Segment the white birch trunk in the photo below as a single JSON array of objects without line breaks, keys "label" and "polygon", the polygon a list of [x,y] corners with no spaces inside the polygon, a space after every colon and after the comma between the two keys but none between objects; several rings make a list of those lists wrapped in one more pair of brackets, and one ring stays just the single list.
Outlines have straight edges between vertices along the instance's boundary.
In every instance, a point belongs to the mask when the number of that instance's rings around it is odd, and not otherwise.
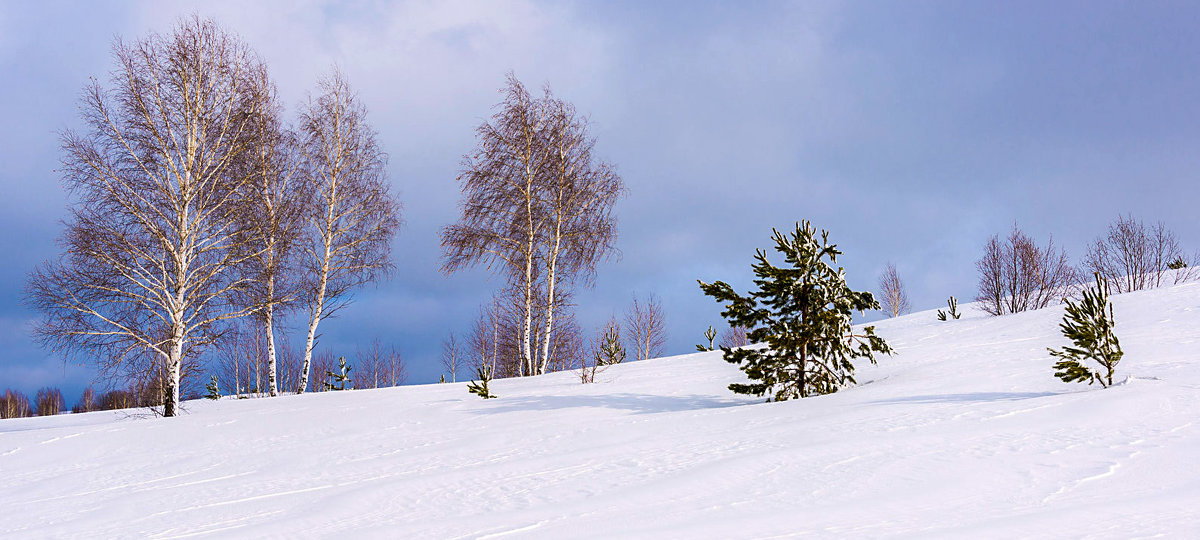
[{"label": "white birch trunk", "polygon": [[556,224],[554,243],[549,259],[549,266],[547,278],[548,286],[546,321],[542,357],[536,374],[545,374],[549,362],[552,337],[552,331],[554,319],[554,309],[556,304],[555,293],[557,270],[557,260],[561,247],[561,223]]},{"label": "white birch trunk", "polygon": [[268,392],[269,396],[273,397],[278,395],[277,379],[277,366],[275,338],[273,332],[273,307],[268,305],[265,317],[264,329],[266,333],[268,360]]},{"label": "white birch trunk", "polygon": [[305,351],[301,369],[301,374],[296,394],[303,394],[306,390],[310,372],[311,362],[317,328],[322,315],[323,304],[327,281],[324,273],[323,273],[319,284],[316,303],[312,313],[306,339]]},{"label": "white birch trunk", "polygon": [[533,263],[533,249],[532,226],[531,228],[529,246],[526,256],[525,281],[524,288],[524,321],[522,327],[522,355],[519,375],[532,374],[533,365],[532,360],[531,339],[533,311],[532,277]]},{"label": "white birch trunk", "polygon": [[[304,352],[304,363],[300,368],[300,388],[296,389],[296,394],[304,394],[308,384],[308,371],[312,365],[312,349],[317,339],[317,325],[324,313],[325,303],[325,290],[329,285],[330,234],[326,228],[325,241],[325,257],[320,264],[320,280],[317,285],[317,298],[313,306],[312,317],[308,322],[308,336],[305,341]],[[330,206],[330,217],[332,217],[332,206]]]},{"label": "white birch trunk", "polygon": [[179,391],[183,343],[181,323],[176,323],[167,359],[166,372],[169,378],[167,391],[164,396],[164,417],[172,417],[177,415],[177,409],[179,402]]}]

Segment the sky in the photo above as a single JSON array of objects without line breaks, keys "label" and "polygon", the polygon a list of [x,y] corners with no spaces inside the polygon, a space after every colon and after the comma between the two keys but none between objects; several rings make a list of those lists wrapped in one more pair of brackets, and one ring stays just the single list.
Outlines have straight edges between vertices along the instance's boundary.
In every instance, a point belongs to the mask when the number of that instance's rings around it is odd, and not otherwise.
[{"label": "sky", "polygon": [[[1199,248],[1200,82],[1200,4],[1185,2],[539,2],[521,0],[477,2],[0,2],[0,254],[0,386],[31,393],[41,386],[60,386],[70,403],[96,374],[89,366],[70,364],[35,345],[28,332],[37,315],[21,303],[27,273],[56,254],[68,200],[57,173],[60,131],[80,127],[79,97],[90,76],[104,81],[114,68],[111,43],[169,31],[178,18],[195,13],[242,37],[264,59],[291,113],[315,89],[317,80],[338,65],[358,92],[389,159],[388,177],[402,203],[404,226],[392,245],[396,269],[390,279],[358,291],[353,304],[321,325],[321,348],[348,355],[375,338],[405,354],[413,384],[438,380],[440,344],[451,331],[462,335],[503,280],[481,269],[442,276],[438,232],[457,218],[459,160],[475,146],[473,129],[491,114],[507,71],[533,88],[546,84],[590,118],[599,156],[616,166],[629,191],[617,206],[620,255],[600,266],[594,287],[577,292],[579,321],[589,330],[624,312],[634,294],[660,296],[666,311],[669,355],[692,351],[709,324],[720,327],[719,305],[701,294],[695,280],[724,280],[745,292],[754,250],[770,247],[771,228],[787,229],[803,218],[830,231],[853,289],[877,290],[879,275],[889,262],[896,264],[916,311],[941,307],[948,296],[975,297],[976,261],[987,238],[1017,225],[1042,243],[1052,237],[1076,262],[1119,214],[1165,223],[1190,252]],[[295,343],[303,339],[300,323],[282,332]]]}]

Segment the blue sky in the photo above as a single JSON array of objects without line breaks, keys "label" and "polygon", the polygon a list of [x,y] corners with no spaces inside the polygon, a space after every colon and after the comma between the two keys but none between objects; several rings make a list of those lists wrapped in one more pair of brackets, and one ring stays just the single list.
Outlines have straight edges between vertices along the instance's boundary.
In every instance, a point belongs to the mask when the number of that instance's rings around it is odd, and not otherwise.
[{"label": "blue sky", "polygon": [[533,87],[546,82],[593,119],[599,154],[619,167],[631,194],[618,205],[621,257],[601,267],[595,287],[578,295],[580,320],[589,328],[624,310],[633,293],[660,295],[667,309],[670,354],[688,352],[720,310],[696,288],[695,279],[725,279],[744,291],[754,248],[767,247],[771,229],[809,218],[842,246],[851,286],[873,290],[886,263],[895,262],[917,310],[939,307],[948,295],[974,297],[975,261],[986,238],[1017,224],[1043,242],[1050,234],[1075,260],[1119,213],[1167,223],[1190,251],[1199,248],[1200,105],[1200,4],[1181,2],[858,2],[851,3],[645,2],[513,2],[312,3],[294,2],[0,3],[0,231],[0,385],[31,392],[44,385],[60,386],[71,401],[92,375],[37,348],[27,334],[33,314],[19,304],[26,272],[54,253],[67,198],[56,175],[59,130],[78,125],[77,97],[89,76],[104,79],[113,67],[110,43],[168,29],[178,17],[195,12],[242,36],[264,58],[292,110],[335,62],[359,91],[390,159],[389,175],[405,206],[405,227],[392,245],[398,269],[391,280],[360,291],[355,304],[321,326],[324,346],[341,355],[374,338],[398,347],[408,359],[413,383],[437,380],[439,343],[449,331],[463,332],[500,281],[480,271],[440,276],[437,231],[456,218],[458,160],[473,147],[473,128],[489,114],[507,70]]}]

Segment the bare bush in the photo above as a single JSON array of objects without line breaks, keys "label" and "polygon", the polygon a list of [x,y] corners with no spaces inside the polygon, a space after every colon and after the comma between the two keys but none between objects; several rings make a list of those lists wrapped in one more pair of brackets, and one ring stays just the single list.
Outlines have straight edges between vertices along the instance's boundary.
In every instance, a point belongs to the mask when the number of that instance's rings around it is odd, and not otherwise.
[{"label": "bare bush", "polygon": [[166,395],[168,382],[165,374],[158,374],[147,379],[136,379],[130,382],[129,389],[135,398],[136,406],[152,408],[162,406],[167,399]]},{"label": "bare bush", "polygon": [[1128,292],[1161,286],[1167,273],[1171,270],[1176,270],[1172,282],[1177,283],[1193,279],[1196,275],[1195,264],[1187,266],[1185,255],[1174,233],[1159,222],[1149,227],[1131,216],[1119,216],[1114,223],[1110,224],[1106,235],[1098,239],[1089,247],[1084,264],[1088,271],[1098,273],[1105,278],[1118,293]]},{"label": "bare bush", "polygon": [[[218,378],[220,387],[230,395],[248,397],[270,395],[271,381],[271,343],[268,339],[270,329],[258,318],[231,325],[216,345],[215,374]],[[276,384],[279,391],[290,392],[297,389],[300,372],[301,352],[292,346],[288,339],[278,339],[275,343],[276,362],[278,366]]]},{"label": "bare bush", "polygon": [[401,354],[393,347],[384,347],[379,339],[374,339],[366,349],[357,349],[357,358],[352,375],[355,389],[376,388],[399,386],[407,381],[407,369],[403,362]]},{"label": "bare bush", "polygon": [[267,391],[268,368],[265,341],[261,335],[261,325],[235,325],[225,334],[217,345],[218,361],[217,372],[222,387],[227,389],[230,395],[247,397],[256,396]]},{"label": "bare bush", "polygon": [[587,345],[582,330],[571,312],[564,310],[554,326],[549,341],[551,346],[548,357],[549,362],[546,366],[546,371],[562,371],[576,369],[584,363],[587,352]]},{"label": "bare bush", "polygon": [[667,338],[665,323],[665,313],[660,299],[651,292],[644,301],[640,301],[635,295],[625,315],[625,324],[636,360],[643,360],[663,355]]},{"label": "bare bush", "polygon": [[472,367],[477,369],[482,367],[494,378],[516,377],[522,375],[521,318],[521,306],[516,295],[509,290],[495,296],[491,304],[481,307],[480,314],[474,324],[468,346],[468,353]]},{"label": "bare bush", "polygon": [[320,392],[329,390],[329,378],[328,374],[336,371],[338,364],[336,357],[331,351],[326,350],[315,353],[312,358],[310,368],[313,375],[313,391]]},{"label": "bare bush", "polygon": [[1015,225],[1007,240],[1001,240],[998,235],[991,237],[985,245],[985,254],[975,265],[980,273],[977,300],[986,313],[997,315],[1044,308],[1076,293],[1081,280],[1080,272],[1070,264],[1065,250],[1055,248],[1052,238],[1041,248]]},{"label": "bare bush", "polygon": [[298,391],[298,386],[303,352],[292,345],[291,341],[287,339],[277,339],[278,367],[278,379],[279,391],[293,393]]},{"label": "bare bush", "polygon": [[[528,363],[523,361],[523,305],[520,292],[510,288],[495,296],[491,304],[482,308],[479,318],[475,321],[465,347],[465,353],[468,365],[472,368],[486,367],[493,378],[519,377],[527,374]],[[550,339],[551,349],[545,366],[547,371],[573,369],[579,365],[584,351],[582,334],[570,310],[562,310],[554,326]],[[539,343],[544,343],[543,326],[534,326],[531,336]],[[560,306],[569,305],[564,299],[566,292],[560,288]],[[535,296],[535,311],[542,305]]]},{"label": "bare bush", "polygon": [[138,406],[137,398],[133,392],[121,389],[116,389],[101,394],[97,400],[99,410],[114,410],[134,408]]},{"label": "bare bush", "polygon": [[888,263],[879,281],[880,299],[884,312],[893,317],[909,312],[911,308],[909,299],[904,286],[893,263]]},{"label": "bare bush", "polygon": [[722,331],[718,343],[719,348],[735,348],[749,345],[748,334],[748,330],[742,326],[729,327]]}]

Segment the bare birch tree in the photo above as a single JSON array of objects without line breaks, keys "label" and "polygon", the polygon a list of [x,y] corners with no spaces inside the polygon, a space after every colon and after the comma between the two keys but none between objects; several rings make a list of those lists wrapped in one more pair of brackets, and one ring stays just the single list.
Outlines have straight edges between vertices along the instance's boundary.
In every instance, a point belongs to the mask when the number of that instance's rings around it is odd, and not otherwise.
[{"label": "bare birch tree", "polygon": [[308,103],[301,117],[303,168],[313,200],[307,204],[305,239],[300,253],[306,280],[302,298],[308,309],[308,327],[298,390],[302,394],[307,387],[313,350],[318,338],[319,322],[332,316],[349,301],[348,292],[375,280],[391,269],[390,242],[400,225],[399,205],[389,191],[385,172],[386,156],[379,147],[375,132],[366,122],[366,111],[340,72],[335,72],[319,84],[323,94]]},{"label": "bare birch tree", "polygon": [[43,387],[37,391],[35,396],[37,416],[51,416],[60,414],[63,411],[65,404],[61,391],[57,388],[47,387]]},{"label": "bare birch tree", "polygon": [[390,387],[399,386],[405,384],[408,379],[407,367],[400,352],[395,346],[390,346],[386,353],[385,362],[384,382]]},{"label": "bare birch tree", "polygon": [[379,388],[388,386],[387,381],[387,354],[380,340],[376,337],[365,350],[360,347],[356,349],[355,360],[353,364],[354,368],[352,374],[355,389]]},{"label": "bare birch tree", "polygon": [[462,354],[460,345],[452,331],[448,338],[442,344],[441,362],[447,373],[451,375],[451,382],[456,382],[456,376]]},{"label": "bare birch tree", "polygon": [[460,221],[443,229],[444,274],[479,264],[502,270],[520,303],[517,375],[537,375],[562,362],[555,358],[553,341],[561,334],[554,329],[569,292],[565,288],[579,278],[589,284],[597,263],[613,253],[616,231],[611,207],[623,191],[623,183],[612,167],[593,158],[594,140],[587,135],[587,120],[580,118],[570,104],[554,98],[548,87],[538,100],[510,72],[497,113],[476,129],[477,148],[465,157],[459,179],[463,193]]},{"label": "bare birch tree", "polygon": [[0,395],[0,419],[17,418],[32,416],[33,411],[27,396],[20,392],[6,389],[2,397]]},{"label": "bare birch tree", "polygon": [[267,394],[275,397],[279,391],[278,349],[275,333],[276,317],[293,307],[299,291],[296,253],[305,205],[304,193],[309,187],[301,182],[296,136],[283,125],[275,87],[268,77],[265,66],[261,66],[252,73],[254,103],[248,108],[256,113],[250,116],[248,142],[251,151],[244,154],[239,164],[243,174],[253,179],[246,202],[244,231],[250,237],[246,243],[252,255],[246,267],[249,284],[239,300],[253,310],[253,318],[261,325],[266,348]]},{"label": "bare birch tree", "polygon": [[464,195],[460,205],[462,216],[459,223],[448,226],[442,232],[443,263],[442,271],[447,274],[483,262],[489,269],[499,265],[507,275],[511,287],[519,291],[522,309],[520,335],[520,362],[517,375],[532,373],[533,350],[530,338],[533,330],[538,239],[543,235],[547,217],[538,195],[540,184],[551,159],[549,149],[542,139],[541,128],[544,120],[540,105],[513,75],[509,74],[506,87],[502,90],[504,98],[494,116],[476,129],[477,148],[463,158],[463,169],[458,178]]},{"label": "bare birch tree", "polygon": [[[552,353],[552,343],[557,335],[564,344],[583,340],[570,337],[580,333],[569,329],[555,333],[555,311],[564,295],[559,292],[559,283],[572,284],[578,277],[590,284],[598,263],[614,253],[617,234],[613,206],[624,190],[623,182],[611,165],[597,161],[593,154],[595,140],[587,133],[588,121],[577,114],[574,105],[553,97],[547,87],[543,100],[548,118],[546,142],[551,146],[551,156],[543,188],[545,203],[549,216],[542,250],[546,268],[543,349],[536,373],[545,373],[549,364],[563,360]],[[563,351],[574,351],[582,347],[563,345]]]},{"label": "bare birch tree", "polygon": [[83,392],[76,404],[72,409],[72,413],[84,413],[99,410],[97,401],[95,391],[90,385]]},{"label": "bare birch tree", "polygon": [[625,326],[631,339],[636,360],[644,360],[661,356],[664,352],[667,338],[665,326],[665,313],[660,299],[651,292],[642,303],[635,295],[625,317]]},{"label": "bare birch tree", "polygon": [[910,303],[904,286],[893,263],[889,263],[880,278],[879,284],[881,301],[884,311],[892,317],[896,317],[907,312],[911,309]]},{"label": "bare birch tree", "polygon": [[166,376],[164,416],[177,415],[182,361],[214,341],[222,322],[245,315],[250,310],[231,302],[232,293],[245,287],[246,281],[232,271],[251,256],[235,216],[242,209],[252,178],[231,173],[235,162],[246,150],[252,84],[251,75],[260,62],[239,39],[219,29],[213,22],[194,17],[180,21],[170,35],[153,34],[136,43],[116,42],[113,51],[118,64],[108,88],[95,81],[86,89],[81,108],[88,133],[65,132],[62,138],[64,183],[75,199],[61,243],[66,254],[31,273],[26,299],[45,316],[34,332],[45,347],[95,360],[101,369],[115,369],[130,357],[149,355],[160,363]]}]

